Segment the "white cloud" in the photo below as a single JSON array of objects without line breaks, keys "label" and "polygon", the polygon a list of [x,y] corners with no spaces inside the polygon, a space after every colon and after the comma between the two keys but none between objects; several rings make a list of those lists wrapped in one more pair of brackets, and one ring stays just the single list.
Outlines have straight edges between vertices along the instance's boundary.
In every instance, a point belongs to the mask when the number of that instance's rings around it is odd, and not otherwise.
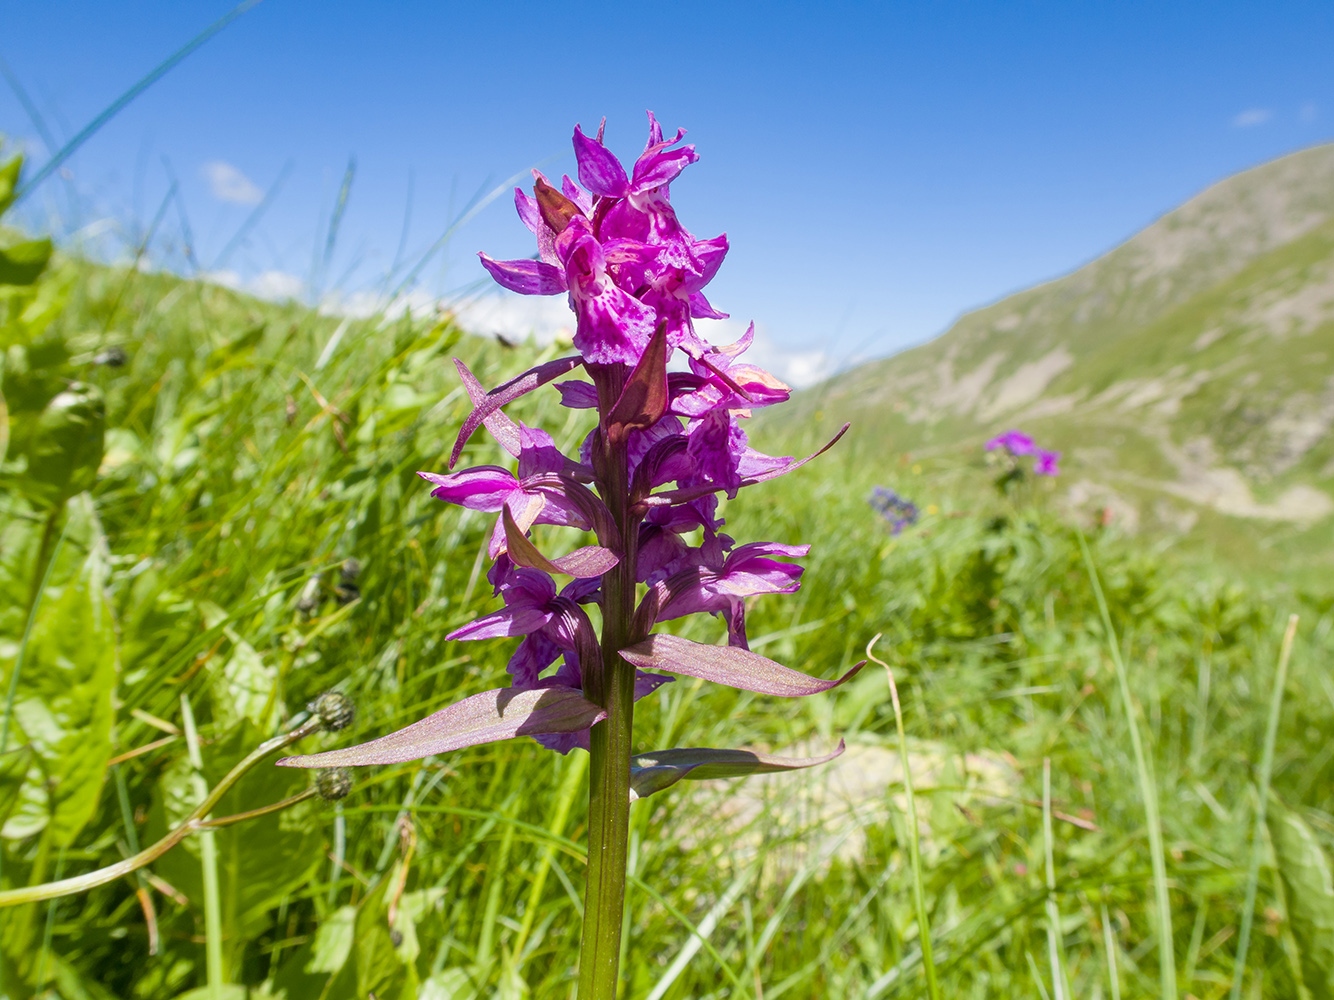
[{"label": "white cloud", "polygon": [[567,304],[566,296],[523,296],[507,291],[456,304],[454,308],[459,324],[466,330],[484,336],[500,335],[508,340],[521,342],[533,337],[538,343],[547,344],[560,336],[572,337],[574,328],[574,317]]},{"label": "white cloud", "polygon": [[224,269],[203,274],[204,279],[218,285],[251,294],[257,297],[277,301],[303,298],[305,291],[305,282],[296,275],[277,270],[266,271],[248,280],[242,278],[240,274],[234,270]]},{"label": "white cloud", "polygon": [[1299,114],[1300,119],[1307,122],[1314,121],[1319,115],[1319,107],[1313,102],[1307,102],[1302,105]]},{"label": "white cloud", "polygon": [[[766,369],[794,388],[799,389],[811,386],[833,374],[836,366],[834,358],[819,348],[792,348],[776,343],[762,326],[757,325],[754,340],[744,359]],[[696,320],[697,331],[708,341],[721,346],[736,342],[744,333],[748,325],[736,320]]]},{"label": "white cloud", "polygon": [[1242,128],[1259,126],[1269,121],[1272,116],[1272,111],[1268,109],[1255,108],[1242,111],[1233,118],[1232,125]]},{"label": "white cloud", "polygon": [[224,161],[210,161],[201,168],[202,173],[209,183],[212,195],[220,201],[241,204],[257,204],[263,199],[263,191],[256,185],[238,168]]}]

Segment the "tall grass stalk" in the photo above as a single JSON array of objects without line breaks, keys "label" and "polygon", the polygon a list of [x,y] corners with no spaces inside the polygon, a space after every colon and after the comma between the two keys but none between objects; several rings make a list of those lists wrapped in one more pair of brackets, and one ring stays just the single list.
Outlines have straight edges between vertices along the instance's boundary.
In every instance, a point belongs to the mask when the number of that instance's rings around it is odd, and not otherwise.
[{"label": "tall grass stalk", "polygon": [[1104,629],[1106,643],[1114,665],[1133,750],[1140,793],[1144,807],[1150,848],[1155,896],[1159,945],[1160,996],[1165,1000],[1177,997],[1177,992],[1172,919],[1157,791],[1150,761],[1145,753],[1119,640],[1113,626],[1107,604],[1092,555],[1083,532],[1079,530],[1078,539]]},{"label": "tall grass stalk", "polygon": [[[207,981],[213,1000],[221,1000],[225,976],[223,957],[223,936],[217,851],[215,833],[206,828],[199,832],[205,923],[205,948]],[[194,771],[192,778],[196,797],[202,801],[208,797],[208,787],[203,772],[203,763],[194,716],[187,695],[181,694],[182,725],[187,745],[189,761]]]},{"label": "tall grass stalk", "polygon": [[1299,619],[1296,614],[1291,614],[1282,641],[1270,705],[1258,780],[1257,806],[1250,861],[1247,875],[1245,899],[1241,913],[1236,960],[1229,1000],[1237,1000],[1241,997],[1248,953],[1258,886],[1258,875],[1264,850],[1266,814],[1279,721],[1289,662]]},{"label": "tall grass stalk", "polygon": [[867,645],[866,657],[885,668],[894,713],[909,821],[908,842],[913,878],[913,892],[923,965],[927,982],[928,994],[931,1000],[940,1000],[941,994],[932,953],[930,925],[925,902],[925,890],[921,864],[919,827],[904,725],[897,689],[891,669],[888,664],[873,655],[874,646],[881,636],[877,633]]},{"label": "tall grass stalk", "polygon": [[1045,867],[1047,893],[1045,904],[1048,927],[1049,958],[1054,991],[1058,1000],[1071,1000],[1072,995],[1065,961],[1059,909],[1055,896],[1056,882],[1055,875],[1051,799],[1051,758],[1043,757],[1043,824]]}]

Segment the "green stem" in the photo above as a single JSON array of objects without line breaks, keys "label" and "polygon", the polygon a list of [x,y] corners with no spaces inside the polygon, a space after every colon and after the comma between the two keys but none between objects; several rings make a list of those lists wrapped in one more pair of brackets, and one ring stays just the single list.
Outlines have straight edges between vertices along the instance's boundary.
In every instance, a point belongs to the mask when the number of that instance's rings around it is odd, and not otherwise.
[{"label": "green stem", "polygon": [[45,900],[86,891],[133,873],[156,860],[191,834],[209,826],[217,826],[233,821],[233,816],[209,822],[204,819],[216,806],[221,798],[241,777],[266,756],[295,742],[320,729],[324,723],[317,717],[313,717],[298,728],[264,742],[233,768],[213,789],[206,799],[174,829],[160,840],[129,858],[81,876],[9,890],[0,890],[0,908]]},{"label": "green stem", "polygon": [[[605,448],[605,501],[618,527],[622,544],[621,561],[602,577],[602,601],[601,672],[593,664],[584,668],[587,697],[605,708],[609,717],[593,726],[590,734],[589,857],[578,993],[579,1000],[616,1000],[623,919],[628,848],[630,761],[632,753],[634,669],[618,655],[631,642],[630,632],[635,598],[635,567],[637,552],[637,523],[630,513],[627,452],[624,443]],[[613,385],[613,400],[621,387]]]},{"label": "green stem", "polygon": [[[220,892],[215,834],[211,828],[204,827],[200,833],[200,857],[202,872],[205,924],[205,947],[207,982],[213,1000],[220,1000],[225,980]],[[193,714],[187,696],[181,695],[183,726],[190,763],[195,772],[192,777],[196,795],[202,800],[208,799],[208,786],[203,774],[203,763]]]},{"label": "green stem", "polygon": [[909,820],[908,843],[913,880],[914,900],[924,971],[927,982],[927,992],[931,1000],[942,1000],[932,951],[930,926],[925,899],[925,890],[920,851],[920,831],[915,802],[915,794],[906,742],[905,728],[896,684],[889,664],[873,656],[873,649],[880,637],[878,633],[867,646],[867,658],[885,668],[898,737],[900,759]]}]

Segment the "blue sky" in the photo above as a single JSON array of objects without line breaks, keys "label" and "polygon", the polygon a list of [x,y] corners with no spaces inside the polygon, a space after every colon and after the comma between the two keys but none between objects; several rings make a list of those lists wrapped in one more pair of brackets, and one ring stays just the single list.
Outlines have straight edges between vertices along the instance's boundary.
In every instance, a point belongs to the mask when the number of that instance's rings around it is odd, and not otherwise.
[{"label": "blue sky", "polygon": [[[608,116],[608,144],[628,160],[642,147],[647,107],[669,127],[685,126],[701,157],[672,188],[685,225],[702,238],[726,230],[733,248],[710,297],[739,320],[756,320],[789,374],[899,349],[940,333],[959,313],[1068,270],[1102,253],[1204,187],[1238,170],[1334,137],[1334,4],[895,3],[443,4],[263,0],[142,95],[27,202],[25,221],[61,232],[129,232],[153,218],[174,176],[182,198],[165,213],[157,259],[187,272],[196,265],[179,254],[186,219],[198,266],[310,295],[379,288],[396,258],[411,263],[436,241],[474,195],[543,160],[551,175],[573,169],[569,132]],[[232,7],[225,3],[145,0],[115,4],[47,0],[7,6],[0,52],[60,143],[163,58]],[[433,296],[470,290],[482,275],[473,255],[527,256],[530,238],[502,196],[461,227],[421,272],[420,291]],[[38,132],[11,89],[0,85],[0,129],[45,158]],[[350,155],[358,166],[329,269],[318,273],[330,214]],[[245,243],[224,262],[217,257],[289,162],[284,185]]]}]

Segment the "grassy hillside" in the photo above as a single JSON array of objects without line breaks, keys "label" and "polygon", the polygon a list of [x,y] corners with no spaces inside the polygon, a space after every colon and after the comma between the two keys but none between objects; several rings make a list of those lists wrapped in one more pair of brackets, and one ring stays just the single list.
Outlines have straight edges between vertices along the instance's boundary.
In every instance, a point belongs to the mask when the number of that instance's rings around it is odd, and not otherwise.
[{"label": "grassy hillside", "polygon": [[937,340],[886,360],[868,364],[802,394],[799,406],[769,415],[762,431],[781,439],[818,416],[828,425],[851,419],[855,433],[889,452],[965,456],[995,432],[1018,425],[1064,453],[1062,491],[1067,504],[1086,513],[1109,506],[1126,528],[1183,539],[1190,548],[1211,550],[1245,569],[1261,568],[1313,578],[1325,570],[1334,551],[1334,254],[1334,148],[1331,144],[1293,154],[1215,185],[1108,254],[1068,275],[968,314]]},{"label": "grassy hillside", "polygon": [[[491,520],[434,502],[413,472],[440,468],[466,405],[448,356],[459,353],[489,385],[530,365],[538,352],[467,337],[445,317],[349,322],[171,277],[64,262],[10,312],[4,386],[14,427],[26,426],[20,400],[50,382],[105,401],[106,453],[90,460],[65,438],[49,446],[81,472],[66,480],[30,465],[34,436],[11,438],[0,515],[0,686],[8,692],[9,750],[0,760],[0,889],[93,871],[158,838],[246,750],[293,722],[318,693],[335,686],[357,703],[353,728],[304,742],[307,751],[368,739],[502,680],[513,642],[447,643],[445,634],[495,604],[479,574]],[[1248,885],[1256,886],[1243,995],[1276,999],[1327,987],[1332,968],[1312,931],[1334,902],[1318,878],[1289,883],[1279,871],[1319,871],[1334,840],[1334,695],[1326,667],[1334,646],[1329,598],[1181,571],[1114,527],[1089,537],[1117,636],[1109,642],[1077,537],[1059,516],[1055,483],[1025,481],[1001,496],[968,457],[904,461],[866,433],[791,477],[746,491],[723,510],[734,537],[814,545],[799,594],[754,600],[747,619],[754,648],[817,676],[833,676],[859,658],[872,637],[898,678],[923,829],[924,889],[944,997],[1053,996],[1062,977],[1074,996],[1159,997],[1158,955],[1168,949],[1182,993],[1217,999],[1232,982]],[[579,931],[586,816],[581,752],[562,758],[519,740],[400,766],[361,769],[341,805],[313,800],[218,831],[212,867],[194,836],[137,876],[44,904],[0,911],[0,991],[14,997],[202,998],[209,950],[220,955],[230,999],[569,997]],[[637,708],[641,746],[825,747],[847,738],[847,758],[811,779],[681,786],[634,805],[625,996],[663,1000],[925,996],[896,725],[878,667],[828,696],[783,702],[692,681],[667,684]],[[1279,867],[1251,849],[1267,779],[1258,770],[1281,632],[1289,611],[1303,616],[1277,717],[1270,821]],[[307,774],[260,766],[218,808],[236,814],[301,791]],[[548,391],[510,409],[570,448],[585,433],[585,412],[562,410]],[[897,537],[864,501],[874,482],[891,482],[922,505],[923,520]],[[1165,872],[1155,880],[1145,817],[1146,788],[1161,803]],[[207,871],[219,876],[218,930],[210,932]],[[481,435],[466,462],[506,461]],[[707,619],[688,626],[694,639],[717,640],[723,629]],[[1131,727],[1142,736],[1151,773],[1138,775]],[[201,775],[187,753],[190,718],[198,728]],[[1169,927],[1153,917],[1156,889],[1168,894]],[[1119,678],[1135,696],[1128,717]]]}]

